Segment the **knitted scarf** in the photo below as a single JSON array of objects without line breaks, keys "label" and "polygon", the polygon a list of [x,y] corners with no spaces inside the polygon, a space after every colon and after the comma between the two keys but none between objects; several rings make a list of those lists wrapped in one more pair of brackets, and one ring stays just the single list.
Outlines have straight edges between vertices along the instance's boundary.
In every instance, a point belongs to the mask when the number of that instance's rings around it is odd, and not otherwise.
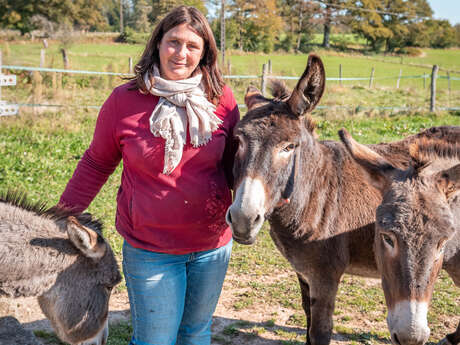
[{"label": "knitted scarf", "polygon": [[153,76],[147,72],[144,76],[144,81],[146,86],[150,93],[160,97],[159,101],[152,113],[150,117],[150,129],[154,136],[165,138],[165,149],[163,173],[169,175],[177,166],[182,158],[183,148],[186,142],[186,131],[188,125],[191,143],[195,148],[206,144],[211,138],[212,134],[219,126],[223,122],[214,114],[215,106],[207,100],[201,82],[202,74],[200,73],[190,78],[182,80],[169,80],[161,78],[157,66],[154,66],[154,72]]}]

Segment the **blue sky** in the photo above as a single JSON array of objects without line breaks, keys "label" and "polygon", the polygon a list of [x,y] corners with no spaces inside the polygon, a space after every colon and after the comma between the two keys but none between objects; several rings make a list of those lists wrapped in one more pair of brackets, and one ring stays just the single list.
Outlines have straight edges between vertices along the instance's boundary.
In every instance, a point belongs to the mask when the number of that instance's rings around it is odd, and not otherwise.
[{"label": "blue sky", "polygon": [[434,18],[439,19],[448,19],[452,25],[460,23],[460,0],[427,0],[431,7],[434,13]]}]

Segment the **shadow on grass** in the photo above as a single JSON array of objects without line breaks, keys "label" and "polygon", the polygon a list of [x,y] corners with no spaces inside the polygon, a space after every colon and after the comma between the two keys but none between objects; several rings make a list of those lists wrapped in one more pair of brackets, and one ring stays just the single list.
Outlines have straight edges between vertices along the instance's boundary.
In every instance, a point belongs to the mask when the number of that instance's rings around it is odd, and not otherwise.
[{"label": "shadow on grass", "polygon": [[[277,325],[272,319],[264,322],[253,322],[245,320],[220,317],[214,317],[212,328],[212,345],[239,345],[249,343],[253,345],[300,345],[305,343],[306,337],[306,329],[302,327],[294,326]],[[128,344],[132,333],[129,310],[113,311],[109,313],[110,334],[107,345],[124,345]],[[332,339],[332,343],[347,344],[353,343],[362,344],[391,344],[390,340],[386,337],[370,332],[356,332],[351,328],[341,328],[333,332]],[[48,320],[45,319],[23,324],[24,328],[34,331],[34,334],[46,345],[64,345],[56,336],[53,331]]]},{"label": "shadow on grass", "polygon": [[[297,345],[304,344],[306,340],[306,329],[301,327],[293,326],[278,325],[271,320],[264,322],[254,322],[238,319],[232,319],[220,317],[215,317],[213,321],[212,338],[212,344],[235,345],[250,343],[252,345],[277,345],[281,344],[290,345]],[[332,342],[336,344],[339,343],[348,344],[352,343],[365,344],[391,344],[390,338],[371,332],[356,332],[352,329],[341,329],[332,333]]]}]

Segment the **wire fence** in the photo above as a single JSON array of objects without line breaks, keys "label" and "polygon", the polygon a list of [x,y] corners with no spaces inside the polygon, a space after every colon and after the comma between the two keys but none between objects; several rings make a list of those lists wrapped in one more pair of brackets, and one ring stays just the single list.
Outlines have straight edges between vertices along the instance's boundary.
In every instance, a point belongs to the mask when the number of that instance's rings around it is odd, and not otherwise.
[{"label": "wire fence", "polygon": [[[327,77],[326,81],[334,81],[341,85],[346,81],[361,81],[368,82],[370,89],[376,80],[382,80],[397,79],[397,89],[401,79],[422,79],[425,87],[426,81],[430,80],[431,84],[430,105],[430,111],[441,110],[456,111],[460,111],[460,104],[449,104],[446,106],[436,106],[436,79],[444,79],[448,81],[449,96],[451,89],[451,82],[460,81],[460,77],[452,76],[441,76],[437,74],[437,69],[433,68],[432,74],[401,75],[401,73],[397,76],[374,76],[374,69],[368,77],[343,77],[340,70],[340,77]],[[16,72],[23,71],[32,73],[44,73],[94,76],[117,77],[127,78],[135,76],[131,73],[124,73],[105,71],[98,71],[78,70],[12,65],[1,65],[1,57],[0,60],[0,71],[5,70]],[[268,81],[271,79],[286,80],[298,80],[299,76],[293,76],[271,75],[271,65],[263,66],[261,75],[224,75],[223,78],[231,80],[259,80],[261,91],[265,93]],[[402,105],[381,106],[377,105],[373,106],[357,106],[340,104],[338,105],[327,105],[319,106],[318,109],[344,109],[355,112],[367,110],[373,110],[382,111],[386,110],[397,111],[423,111],[423,107],[417,106],[400,106]],[[35,101],[31,102],[19,102],[16,104],[10,104],[0,100],[4,105],[15,106],[18,108],[36,108],[38,107],[59,109],[60,108],[76,108],[99,109],[101,105],[81,104],[52,104]],[[0,108],[0,115],[13,115],[11,111],[2,113]],[[238,104],[239,107],[244,108],[245,104]],[[1,84],[0,86],[0,98],[1,96]],[[458,103],[460,103],[460,99],[457,99]]]}]

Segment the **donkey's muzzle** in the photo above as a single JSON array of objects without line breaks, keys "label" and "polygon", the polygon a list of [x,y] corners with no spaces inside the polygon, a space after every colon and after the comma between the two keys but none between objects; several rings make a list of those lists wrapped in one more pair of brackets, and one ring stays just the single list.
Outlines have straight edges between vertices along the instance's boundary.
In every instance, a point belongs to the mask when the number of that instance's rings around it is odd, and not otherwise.
[{"label": "donkey's muzzle", "polygon": [[430,331],[427,321],[427,314],[428,306],[426,302],[419,302],[414,300],[412,301],[402,301],[397,303],[388,313],[387,321],[393,344],[400,345],[423,345],[429,339]]},{"label": "donkey's muzzle", "polygon": [[248,214],[236,206],[232,205],[227,211],[226,220],[232,230],[234,240],[239,243],[248,245],[254,243],[257,235],[260,229],[263,224],[264,219],[263,215],[257,213],[255,214]]},{"label": "donkey's muzzle", "polygon": [[258,233],[263,224],[265,217],[265,190],[263,181],[259,178],[244,177],[235,192],[234,201],[227,211],[226,220],[232,230],[235,241],[242,244],[252,244],[255,240]]}]

